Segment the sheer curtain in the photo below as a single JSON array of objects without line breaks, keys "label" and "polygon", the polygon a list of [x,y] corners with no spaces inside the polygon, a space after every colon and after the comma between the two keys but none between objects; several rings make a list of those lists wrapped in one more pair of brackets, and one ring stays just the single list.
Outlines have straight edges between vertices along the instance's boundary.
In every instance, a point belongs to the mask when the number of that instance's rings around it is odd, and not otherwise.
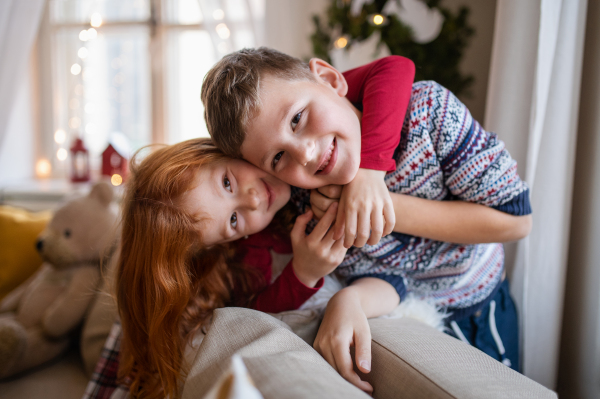
[{"label": "sheer curtain", "polygon": [[522,345],[522,369],[526,375],[550,388],[556,388],[556,383],[569,238],[577,124],[587,0],[538,0],[534,1],[504,0],[498,2],[486,116],[486,127],[501,134],[514,157],[519,161],[520,176],[525,177],[530,186],[533,211],[533,228],[530,236],[517,244],[511,275],[513,294],[520,310]]},{"label": "sheer curtain", "polygon": [[0,68],[0,149],[4,143],[10,118],[12,113],[15,96],[19,89],[19,85],[23,83],[28,66],[29,58],[38,28],[45,1],[41,0],[1,0],[0,5],[0,60],[2,60],[2,68]]}]

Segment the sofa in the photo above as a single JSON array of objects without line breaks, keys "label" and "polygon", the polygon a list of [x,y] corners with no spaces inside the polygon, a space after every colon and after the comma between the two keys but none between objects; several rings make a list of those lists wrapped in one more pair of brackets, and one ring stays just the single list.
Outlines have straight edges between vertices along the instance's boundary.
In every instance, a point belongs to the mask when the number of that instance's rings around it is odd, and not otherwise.
[{"label": "sofa", "polygon": [[[272,315],[242,308],[226,308],[216,310],[212,324],[202,342],[192,353],[190,369],[181,394],[185,398],[202,398],[230,365],[232,356],[239,353],[258,389],[265,398],[342,397],[369,397],[343,379],[309,344],[316,332],[318,321],[310,311],[301,310]],[[374,398],[406,397],[411,398],[557,398],[555,393],[487,356],[482,352],[429,326],[409,317],[396,319],[370,319],[372,338],[372,372],[363,377],[375,387]],[[75,345],[64,355],[52,362],[8,380],[0,381],[0,399],[32,398],[60,399],[81,398],[86,388],[89,377],[116,316],[116,308],[111,295],[100,291],[88,313],[81,334],[81,345]],[[37,218],[26,217],[27,223],[19,222],[19,227],[28,229],[23,235],[35,239],[50,215],[43,215],[40,226]],[[15,223],[0,229],[6,233],[5,243],[11,250],[15,244],[6,241],[15,236]],[[25,260],[33,270],[39,259]],[[23,273],[23,262],[13,269]],[[11,216],[0,220],[15,221],[13,210]],[[108,277],[104,285],[110,286]]]},{"label": "sofa", "polygon": [[[512,370],[476,349],[429,326],[410,318],[395,319],[370,319],[372,334],[372,372],[362,377],[374,385],[374,398],[557,398],[555,393],[530,379]],[[264,313],[242,308],[226,308],[216,310],[212,325],[196,351],[182,391],[182,398],[202,398],[228,368],[232,354],[240,354],[253,381],[265,398],[350,398],[369,397],[348,383],[315,351],[278,318]],[[1,399],[26,398],[80,398],[85,391],[87,376],[76,351],[72,351],[57,361],[32,371],[16,379],[0,382],[0,395]]]}]

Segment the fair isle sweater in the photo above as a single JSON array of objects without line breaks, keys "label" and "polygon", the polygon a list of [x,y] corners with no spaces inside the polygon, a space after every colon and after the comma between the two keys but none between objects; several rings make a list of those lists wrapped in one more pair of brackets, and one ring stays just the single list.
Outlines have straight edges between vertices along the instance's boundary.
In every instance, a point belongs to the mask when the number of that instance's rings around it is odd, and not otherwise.
[{"label": "fair isle sweater", "polygon": [[[396,170],[387,174],[385,180],[390,191],[440,201],[462,200],[482,204],[515,215],[531,214],[528,187],[517,175],[517,165],[496,135],[486,131],[474,120],[466,107],[448,90],[432,81],[414,83],[408,110],[401,133],[401,141],[395,152]],[[402,297],[405,292],[412,293],[419,298],[431,300],[438,306],[466,317],[464,310],[475,310],[489,299],[499,284],[503,272],[504,256],[502,244],[496,243],[489,244],[461,245],[402,234],[393,233],[374,245],[361,248],[352,247],[336,271],[350,280],[368,276],[381,276],[395,285]],[[294,187],[291,200],[302,210],[309,204],[309,191]]]}]

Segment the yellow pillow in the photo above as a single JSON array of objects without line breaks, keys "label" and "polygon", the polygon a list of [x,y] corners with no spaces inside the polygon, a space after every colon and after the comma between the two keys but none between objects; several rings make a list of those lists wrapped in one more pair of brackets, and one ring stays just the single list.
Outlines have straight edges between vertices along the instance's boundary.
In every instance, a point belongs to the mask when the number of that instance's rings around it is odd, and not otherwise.
[{"label": "yellow pillow", "polygon": [[0,300],[5,297],[8,293],[30,277],[42,264],[42,260],[36,250],[35,245],[37,237],[42,231],[50,220],[52,215],[49,211],[36,213],[32,213],[25,210],[8,206],[0,206]]}]

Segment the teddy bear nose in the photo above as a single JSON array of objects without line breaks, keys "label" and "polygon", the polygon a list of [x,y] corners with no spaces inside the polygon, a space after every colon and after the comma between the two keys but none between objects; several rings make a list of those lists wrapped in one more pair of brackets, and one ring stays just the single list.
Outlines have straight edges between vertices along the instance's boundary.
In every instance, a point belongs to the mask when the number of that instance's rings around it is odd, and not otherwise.
[{"label": "teddy bear nose", "polygon": [[38,252],[42,252],[41,251],[43,248],[43,241],[42,239],[38,239],[36,242],[36,245],[35,245]]}]

